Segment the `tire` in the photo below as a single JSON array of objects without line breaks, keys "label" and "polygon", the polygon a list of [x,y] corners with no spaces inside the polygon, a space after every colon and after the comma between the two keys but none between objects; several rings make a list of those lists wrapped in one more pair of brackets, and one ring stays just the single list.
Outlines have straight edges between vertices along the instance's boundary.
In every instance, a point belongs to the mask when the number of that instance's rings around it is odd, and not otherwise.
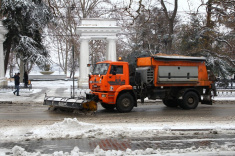
[{"label": "tire", "polygon": [[101,106],[106,109],[109,110],[113,110],[116,106],[112,104],[109,104],[101,103]]},{"label": "tire", "polygon": [[124,113],[129,112],[133,109],[134,105],[134,101],[132,96],[128,93],[123,93],[125,94],[120,95],[117,100],[116,108],[120,113]]},{"label": "tire", "polygon": [[162,100],[165,106],[170,107],[177,107],[178,105],[178,104],[177,100],[168,99],[164,99]]},{"label": "tire", "polygon": [[181,108],[189,110],[187,109],[195,109],[198,105],[199,101],[199,97],[198,96],[195,92],[190,91],[186,93],[183,97],[183,99],[180,105]]}]

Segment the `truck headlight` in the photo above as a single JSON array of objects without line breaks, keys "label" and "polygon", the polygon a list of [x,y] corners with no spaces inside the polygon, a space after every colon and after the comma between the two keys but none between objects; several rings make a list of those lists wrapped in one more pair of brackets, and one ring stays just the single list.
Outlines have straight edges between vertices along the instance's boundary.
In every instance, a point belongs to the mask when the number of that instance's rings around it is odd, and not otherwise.
[{"label": "truck headlight", "polygon": [[103,94],[100,96],[105,97],[106,97],[106,94]]}]

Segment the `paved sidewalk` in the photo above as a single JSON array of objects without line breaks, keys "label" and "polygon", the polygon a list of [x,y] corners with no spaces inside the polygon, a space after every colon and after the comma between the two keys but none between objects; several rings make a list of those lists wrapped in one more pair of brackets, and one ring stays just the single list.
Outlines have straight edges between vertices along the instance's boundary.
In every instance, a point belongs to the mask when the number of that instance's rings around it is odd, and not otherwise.
[{"label": "paved sidewalk", "polygon": [[[28,88],[20,89],[19,95],[20,93],[20,96],[17,96],[13,94],[13,91],[11,87],[7,89],[0,89],[0,103],[40,103],[42,104],[46,93],[48,97],[49,96],[57,96],[70,97],[71,92],[70,94],[71,81],[32,81],[32,89],[26,89]],[[8,86],[12,86],[14,85],[13,82],[9,82],[8,85]]]}]

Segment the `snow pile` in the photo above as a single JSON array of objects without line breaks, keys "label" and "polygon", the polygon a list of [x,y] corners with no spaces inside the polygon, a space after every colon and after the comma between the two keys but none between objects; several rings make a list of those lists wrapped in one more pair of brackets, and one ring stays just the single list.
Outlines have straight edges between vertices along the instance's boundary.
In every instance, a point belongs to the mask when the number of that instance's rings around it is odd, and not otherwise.
[{"label": "snow pile", "polygon": [[[163,136],[188,135],[194,135],[195,131],[180,131],[181,128],[185,130],[190,129],[206,129],[197,133],[205,134],[203,135],[220,133],[233,134],[235,127],[235,122],[230,121],[226,122],[225,121],[221,122],[219,121],[215,123],[204,121],[206,122],[201,121],[192,123],[186,122],[174,122],[152,123],[135,123],[131,124],[127,123],[112,123],[104,124],[106,123],[92,124],[86,123],[78,121],[77,118],[65,118],[63,121],[55,123],[51,125],[41,125],[33,127],[4,127],[0,128],[0,135],[2,141],[14,141],[42,139],[49,139],[72,138],[78,139],[83,138],[121,138],[130,138],[138,136],[152,137]],[[212,129],[209,132],[208,129]],[[220,125],[220,127],[217,126]]]},{"label": "snow pile", "polygon": [[57,122],[52,125],[40,128],[37,128],[33,129],[30,133],[33,135],[29,138],[31,139],[48,138],[79,138],[83,137],[84,133],[85,133],[90,130],[95,128],[95,125],[86,123],[80,122],[75,118],[73,119],[69,118],[65,118],[62,122]]},{"label": "snow pile", "polygon": [[54,153],[50,154],[41,154],[40,152],[36,152],[32,153],[28,152],[23,148],[18,146],[14,146],[12,150],[13,156],[114,156],[133,155],[148,155],[164,153],[168,153],[171,151],[167,151],[155,150],[151,148],[147,148],[146,150],[136,150],[132,151],[131,149],[126,149],[126,151],[114,150],[109,150],[105,151],[98,146],[95,148],[93,153],[84,152],[80,152],[80,149],[76,146],[71,152],[55,151]]},{"label": "snow pile", "polygon": [[86,152],[80,152],[80,150],[78,147],[74,147],[74,148],[71,152],[55,151],[54,153],[50,154],[41,154],[40,152],[36,152],[32,153],[26,151],[22,148],[18,146],[16,146],[12,148],[13,156],[115,156],[136,155],[149,155],[153,156],[164,155],[169,156],[186,155],[184,156],[191,155],[218,155],[234,155],[234,152],[235,148],[233,147],[223,146],[220,148],[199,148],[197,149],[194,147],[183,149],[164,150],[158,149],[155,150],[151,148],[148,148],[144,150],[136,150],[126,149],[126,151],[114,150],[108,150],[106,151],[102,149],[98,146],[94,149],[94,151],[90,153]]},{"label": "snow pile", "polygon": [[30,136],[27,137],[30,139],[38,139],[69,138],[77,138],[75,139],[84,138],[123,138],[141,136],[150,137],[158,135],[162,135],[171,133],[171,132],[170,128],[163,127],[162,129],[156,129],[157,127],[150,125],[152,126],[144,125],[146,126],[139,125],[132,127],[133,126],[129,127],[127,124],[117,124],[99,125],[91,124],[80,122],[75,118],[73,119],[69,118],[65,118],[63,121],[54,123],[55,124],[43,127],[37,127],[33,129],[29,132]]},{"label": "snow pile", "polygon": [[81,122],[80,122],[75,118],[73,119],[69,118],[65,118],[62,122],[57,122],[52,125],[41,127],[37,127],[33,129],[29,132],[27,133],[32,134],[27,138],[32,139],[38,139],[51,138],[49,139],[58,138],[77,138],[75,139],[84,138],[123,138],[129,136],[129,137],[134,136],[137,134],[144,134],[142,133],[151,134],[148,132],[144,132],[140,129],[133,132],[134,131],[129,128],[125,128],[121,125],[122,126],[108,125],[98,125]]},{"label": "snow pile", "polygon": [[40,152],[32,153],[28,153],[30,152],[25,151],[25,149],[18,146],[14,146],[16,147],[13,147],[12,152],[13,152],[13,156],[39,156],[42,154]]},{"label": "snow pile", "polygon": [[153,150],[152,148],[148,148],[145,150],[136,150],[132,151],[131,149],[127,148],[126,151],[114,150],[108,150],[106,151],[102,149],[98,146],[94,149],[94,155],[101,156],[113,156],[111,155],[115,156],[130,155],[149,155],[159,153],[160,150]]}]

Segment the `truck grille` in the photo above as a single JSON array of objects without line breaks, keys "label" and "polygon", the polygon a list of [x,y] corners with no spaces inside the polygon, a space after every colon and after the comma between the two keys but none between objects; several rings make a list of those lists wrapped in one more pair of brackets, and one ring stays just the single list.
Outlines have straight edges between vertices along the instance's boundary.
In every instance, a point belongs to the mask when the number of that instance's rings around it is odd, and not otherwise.
[{"label": "truck grille", "polygon": [[92,85],[92,90],[100,90],[100,86],[98,85]]}]

